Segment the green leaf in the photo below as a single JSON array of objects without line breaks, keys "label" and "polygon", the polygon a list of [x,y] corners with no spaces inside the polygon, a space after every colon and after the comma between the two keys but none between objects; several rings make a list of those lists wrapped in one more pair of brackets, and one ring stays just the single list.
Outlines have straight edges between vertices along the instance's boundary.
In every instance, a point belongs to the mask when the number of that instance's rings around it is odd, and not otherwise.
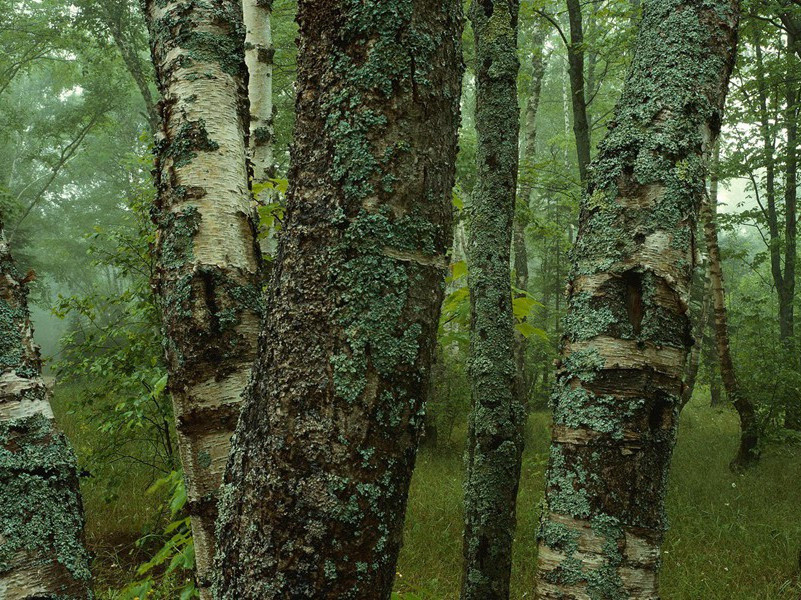
[{"label": "green leaf", "polygon": [[531,339],[533,337],[537,337],[545,341],[549,340],[547,333],[543,329],[536,328],[527,322],[516,323],[515,329],[519,332],[527,339]]}]

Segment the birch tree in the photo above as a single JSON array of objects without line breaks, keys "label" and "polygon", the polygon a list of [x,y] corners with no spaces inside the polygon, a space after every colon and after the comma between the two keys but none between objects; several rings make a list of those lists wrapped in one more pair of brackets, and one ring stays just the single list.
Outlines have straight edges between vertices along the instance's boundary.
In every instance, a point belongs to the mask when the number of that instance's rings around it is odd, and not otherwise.
[{"label": "birch tree", "polygon": [[645,0],[634,60],[613,122],[590,172],[582,208],[569,285],[569,307],[553,402],[554,422],[543,514],[539,536],[538,598],[659,598],[657,577],[661,543],[666,524],[664,510],[667,476],[676,433],[684,366],[690,343],[690,325],[687,313],[696,246],[698,210],[705,191],[706,162],[719,131],[736,45],[740,4],[735,0]]},{"label": "birch tree", "polygon": [[246,167],[245,141],[248,122],[243,28],[240,4],[229,0],[162,2],[147,0],[146,13],[161,102],[161,129],[156,142],[156,174],[157,272],[154,283],[161,307],[166,339],[165,347],[181,457],[187,485],[188,511],[192,520],[200,597],[210,599],[209,572],[213,557],[217,496],[240,406],[241,397],[255,357],[259,320],[259,253],[256,245]]},{"label": "birch tree", "polygon": [[424,416],[426,394],[451,239],[451,192],[454,180],[461,74],[461,3],[457,0],[411,0],[401,3],[302,0],[298,3],[299,43],[296,115],[286,212],[268,290],[266,318],[261,337],[260,354],[235,437],[220,508],[216,593],[219,599],[322,598],[389,599],[402,532],[407,493]]},{"label": "birch tree", "polygon": [[273,150],[274,129],[273,120],[273,74],[274,52],[272,40],[272,0],[243,0],[243,15],[246,32],[245,58],[249,76],[248,85],[248,93],[250,104],[250,158],[253,171],[253,184],[263,184],[275,176]]},{"label": "birch tree", "polygon": [[41,375],[41,361],[38,348],[34,343],[27,302],[27,279],[16,270],[0,223],[0,596],[5,600],[27,600],[35,598],[53,598],[77,600],[90,598],[90,557],[83,544],[83,513],[75,456],[67,440],[55,427],[47,390]]}]

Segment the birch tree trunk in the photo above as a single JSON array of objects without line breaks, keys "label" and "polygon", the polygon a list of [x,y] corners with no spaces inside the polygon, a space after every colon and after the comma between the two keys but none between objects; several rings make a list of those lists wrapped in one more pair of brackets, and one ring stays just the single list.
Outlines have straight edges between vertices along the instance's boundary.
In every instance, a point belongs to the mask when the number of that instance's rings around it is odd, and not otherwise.
[{"label": "birch tree trunk", "polygon": [[274,169],[273,143],[274,139],[273,104],[273,79],[274,49],[272,41],[271,17],[273,0],[243,0],[243,15],[246,32],[245,58],[249,74],[248,93],[250,104],[250,157],[253,170],[253,184],[262,184],[275,176]]},{"label": "birch tree trunk", "polygon": [[242,393],[254,362],[259,326],[259,258],[251,212],[246,163],[247,100],[245,87],[244,38],[240,4],[231,0],[164,2],[148,0],[145,8],[160,95],[161,129],[156,146],[156,175],[157,197],[154,217],[158,227],[156,247],[158,267],[153,286],[160,300],[166,339],[166,351],[181,457],[187,485],[188,511],[192,519],[200,597],[211,598],[209,573],[213,559],[217,496],[239,412]]},{"label": "birch tree trunk", "polygon": [[260,341],[260,355],[235,437],[220,508],[216,590],[219,600],[316,598],[389,599],[401,540],[407,494],[424,412],[452,230],[451,192],[454,181],[461,75],[461,3],[457,0],[411,0],[405,3],[300,0],[297,17],[300,27],[295,131],[286,214],[268,290],[267,313]]},{"label": "birch tree trunk", "polygon": [[554,423],[544,509],[539,537],[539,582],[537,597],[543,600],[631,598],[654,600],[659,597],[657,579],[661,544],[665,527],[664,500],[681,399],[682,375],[691,337],[687,308],[696,247],[695,238],[699,205],[705,193],[706,160],[718,134],[735,53],[739,7],[737,0],[645,0],[643,18],[632,65],[614,120],[592,167],[581,211],[579,235],[574,248],[563,349],[553,399]]},{"label": "birch tree trunk", "polygon": [[475,37],[477,85],[476,126],[478,135],[476,188],[473,193],[468,245],[469,285],[471,305],[471,336],[469,367],[472,389],[472,410],[469,418],[465,489],[465,518],[461,599],[466,600],[508,599],[515,525],[516,503],[523,446],[524,405],[518,393],[510,265],[517,182],[519,114],[517,99],[517,79],[519,68],[517,45],[519,5],[516,1],[473,0],[469,14]]},{"label": "birch tree trunk", "polygon": [[41,375],[41,362],[38,349],[33,342],[33,332],[28,312],[26,283],[15,267],[0,224],[0,597],[4,600],[29,600],[35,598],[53,598],[75,600],[91,598],[89,565],[90,557],[83,544],[83,513],[75,456],[65,437],[56,429],[46,387]]}]

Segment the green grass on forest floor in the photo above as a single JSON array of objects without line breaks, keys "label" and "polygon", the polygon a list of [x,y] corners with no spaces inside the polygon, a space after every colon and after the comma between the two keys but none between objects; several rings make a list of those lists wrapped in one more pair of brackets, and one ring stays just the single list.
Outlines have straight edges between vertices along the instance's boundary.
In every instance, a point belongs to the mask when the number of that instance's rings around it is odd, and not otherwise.
[{"label": "green grass on forest floor", "polygon": [[[800,600],[798,555],[801,544],[801,447],[768,447],[760,464],[747,474],[734,476],[727,467],[735,451],[738,433],[737,416],[729,409],[709,409],[707,397],[694,400],[684,411],[671,475],[668,508],[671,527],[664,545],[664,563],[661,580],[663,600]],[[421,450],[410,493],[404,543],[399,562],[395,597],[401,600],[445,600],[457,598],[461,568],[462,487],[462,446],[465,431],[460,431],[452,446]],[[98,595],[113,599],[110,589],[120,589],[134,578],[135,567],[146,558],[146,551],[134,547],[134,541],[149,529],[157,528],[165,498],[144,494],[154,475],[145,467],[122,461],[105,466],[81,481],[87,518],[87,542],[96,557],[94,567]],[[512,599],[533,598],[536,560],[536,533],[549,438],[547,413],[534,413],[529,421],[518,505],[518,521],[512,582]],[[58,421],[75,445],[79,456],[85,457],[105,442],[90,422],[65,411],[63,400],[70,388],[59,389],[54,404]],[[116,494],[110,495],[105,484],[112,477],[124,481]]]},{"label": "green grass on forest floor", "polygon": [[[769,447],[759,465],[744,475],[733,475],[727,467],[736,450],[738,427],[736,416],[730,409],[709,409],[707,398],[697,398],[684,410],[672,468],[668,504],[670,527],[665,543],[661,587],[663,600],[800,600],[798,563],[801,544],[801,447]],[[411,488],[404,543],[398,567],[396,597],[400,600],[442,600],[458,598],[461,563],[461,490],[462,458],[460,449],[421,451]],[[536,413],[530,418],[518,505],[518,520],[512,580],[512,599],[533,598],[536,560],[536,532],[543,489],[548,437],[548,414]]]}]

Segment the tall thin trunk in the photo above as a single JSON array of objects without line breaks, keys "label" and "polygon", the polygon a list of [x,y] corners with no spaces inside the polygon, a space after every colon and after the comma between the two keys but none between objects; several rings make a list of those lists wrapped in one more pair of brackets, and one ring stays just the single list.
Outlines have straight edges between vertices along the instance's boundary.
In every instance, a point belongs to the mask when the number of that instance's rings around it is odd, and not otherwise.
[{"label": "tall thin trunk", "polygon": [[461,598],[475,600],[508,599],[515,525],[516,503],[523,446],[524,405],[518,393],[510,265],[510,256],[517,186],[519,113],[517,101],[517,79],[519,68],[517,49],[519,3],[505,0],[473,0],[469,14],[475,37],[477,90],[476,125],[478,136],[477,159],[477,182],[473,194],[468,246],[469,282],[471,306],[471,340],[469,366],[472,386],[472,409],[469,419],[468,445],[466,457],[464,555]]},{"label": "tall thin trunk", "polygon": [[758,425],[755,409],[749,398],[742,393],[735,371],[731,354],[728,327],[727,311],[725,302],[723,276],[716,221],[716,201],[711,197],[701,205],[701,219],[703,224],[709,261],[709,270],[714,310],[714,319],[717,347],[721,377],[728,399],[734,406],[739,416],[741,429],[741,438],[737,454],[731,463],[731,467],[736,470],[748,467],[759,459],[758,437]]},{"label": "tall thin trunk", "polygon": [[601,145],[582,205],[579,235],[574,249],[569,306],[560,368],[553,398],[554,416],[553,439],[546,485],[546,504],[540,529],[538,598],[658,598],[657,572],[665,524],[664,505],[668,470],[675,440],[683,370],[689,347],[690,327],[686,306],[695,257],[695,238],[698,210],[705,191],[706,158],[718,136],[736,45],[739,4],[736,0],[646,0],[635,56],[611,131]]},{"label": "tall thin trunk", "polygon": [[452,232],[451,192],[454,180],[461,77],[461,3],[457,0],[415,0],[393,4],[380,0],[302,0],[298,3],[299,41],[295,138],[292,152],[286,215],[268,290],[267,313],[260,340],[260,354],[232,449],[220,511],[216,589],[219,599],[324,598],[389,599],[401,540],[407,495],[424,413]]},{"label": "tall thin trunk", "polygon": [[67,440],[55,427],[47,389],[41,375],[41,362],[38,349],[33,342],[33,332],[28,313],[26,280],[16,270],[0,224],[0,596],[5,600],[26,600],[35,598],[86,599],[91,597],[89,564],[90,557],[83,544],[83,514],[75,456]]},{"label": "tall thin trunk", "polygon": [[544,23],[538,21],[535,25],[532,35],[531,66],[532,72],[532,80],[528,98],[526,104],[521,143],[520,162],[523,169],[531,169],[535,163],[537,152],[537,121],[542,92],[542,88],[546,67],[545,45],[546,29]]},{"label": "tall thin trunk", "polygon": [[695,270],[703,275],[696,276],[692,286],[691,301],[689,309],[693,326],[693,343],[684,373],[681,406],[681,410],[691,401],[694,392],[704,345],[704,339],[711,310],[711,283],[708,260],[704,260]]},{"label": "tall thin trunk", "polygon": [[755,28],[754,40],[757,89],[759,108],[760,130],[762,138],[762,149],[765,172],[765,191],[766,205],[765,212],[768,223],[769,235],[769,248],[772,278],[779,295],[779,313],[778,317],[781,325],[783,312],[782,303],[783,299],[781,290],[785,289],[781,261],[781,241],[779,232],[778,215],[776,205],[776,194],[775,181],[776,175],[775,152],[776,143],[768,110],[768,93],[763,56],[758,28]]},{"label": "tall thin trunk", "polygon": [[218,493],[240,407],[241,397],[255,359],[259,324],[260,287],[258,273],[259,258],[251,212],[246,165],[247,98],[245,85],[244,38],[240,4],[232,0],[146,1],[146,13],[157,80],[162,97],[160,108],[162,123],[156,146],[156,175],[157,271],[153,283],[161,305],[180,453],[187,485],[188,511],[192,519],[200,597],[210,599],[210,571],[214,554],[214,529]]},{"label": "tall thin trunk", "polygon": [[[798,147],[798,98],[797,83],[789,72],[786,84],[786,101],[785,126],[787,139],[785,179],[785,244],[783,287],[780,291],[781,299],[780,333],[786,350],[786,356],[797,368],[799,364],[795,340],[794,323],[794,312],[796,281],[795,269],[797,254],[797,225]],[[790,429],[801,430],[801,396],[794,394],[787,409],[785,426]],[[788,65],[794,65],[796,61],[793,50],[797,44],[795,38],[790,34],[787,41],[787,57]]]},{"label": "tall thin trunk", "polygon": [[591,158],[591,135],[587,109],[584,67],[585,61],[585,53],[581,4],[579,0],[567,0],[570,31],[570,43],[567,48],[573,117],[573,128],[577,150],[578,166],[583,186],[587,180],[587,171]]},{"label": "tall thin trunk", "polygon": [[243,16],[246,34],[245,58],[249,74],[248,93],[250,104],[250,157],[253,170],[253,184],[262,184],[275,177],[273,149],[274,132],[273,115],[273,76],[274,54],[271,17],[273,0],[243,0]]},{"label": "tall thin trunk", "polygon": [[[536,21],[534,29],[531,54],[532,82],[526,106],[521,144],[520,165],[522,172],[531,171],[536,161],[537,149],[537,120],[546,65],[545,50],[546,29],[544,22]],[[518,207],[515,216],[513,228],[513,249],[515,276],[515,286],[519,291],[516,296],[523,297],[528,290],[529,279],[528,252],[526,237],[526,226],[534,192],[532,188],[527,194],[524,188],[517,197]],[[526,368],[527,339],[520,332],[516,332],[515,348],[518,392],[519,397],[526,406],[532,386],[531,378]]]}]

